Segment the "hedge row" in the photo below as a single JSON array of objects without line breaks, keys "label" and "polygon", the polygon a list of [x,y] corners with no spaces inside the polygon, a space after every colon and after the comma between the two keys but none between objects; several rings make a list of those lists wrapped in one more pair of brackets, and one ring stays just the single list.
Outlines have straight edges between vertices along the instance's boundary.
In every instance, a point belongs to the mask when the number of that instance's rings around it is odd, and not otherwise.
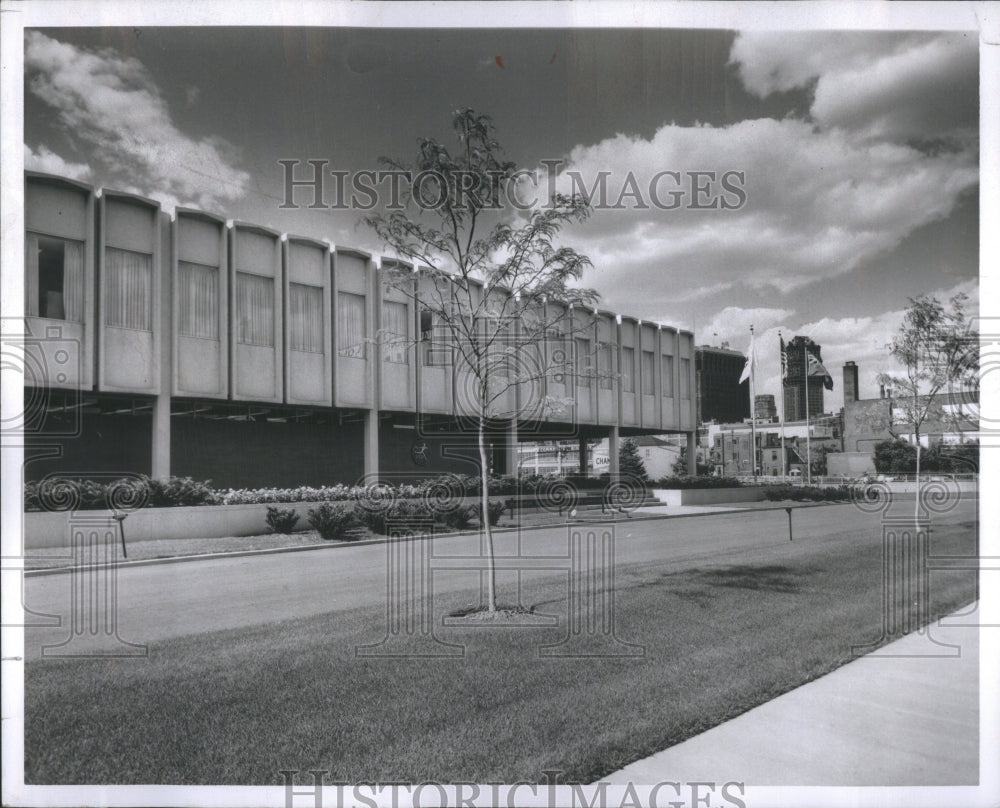
[{"label": "hedge row", "polygon": [[[292,488],[214,489],[209,481],[196,481],[189,477],[171,477],[165,481],[142,475],[104,481],[88,479],[53,478],[40,482],[31,482],[24,485],[24,510],[29,511],[72,510],[99,510],[114,507],[126,508],[312,502],[353,502],[371,498],[373,487],[338,485],[317,487],[301,486]],[[380,485],[387,498],[395,500],[429,498],[456,499],[480,494],[481,481],[477,475],[442,475],[418,484]],[[561,478],[550,475],[528,475],[517,480],[513,477],[491,478],[489,488],[491,495],[534,494]],[[568,477],[566,481],[579,490],[604,488],[609,480]]]},{"label": "hedge row", "polygon": [[745,484],[739,479],[731,477],[701,476],[666,476],[655,483],[653,487],[664,489],[710,489],[740,487]]},{"label": "hedge row", "polygon": [[824,487],[808,486],[778,485],[766,487],[764,492],[766,500],[773,501],[793,500],[798,501],[848,501],[852,499],[852,487],[845,485]]}]

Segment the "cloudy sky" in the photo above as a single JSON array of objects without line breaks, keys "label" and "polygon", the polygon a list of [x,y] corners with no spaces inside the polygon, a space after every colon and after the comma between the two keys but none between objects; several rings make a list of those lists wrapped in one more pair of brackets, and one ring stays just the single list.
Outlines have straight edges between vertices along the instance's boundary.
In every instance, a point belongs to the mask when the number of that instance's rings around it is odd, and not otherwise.
[{"label": "cloudy sky", "polygon": [[[975,32],[737,32],[714,30],[412,30],[248,28],[46,28],[25,32],[25,166],[159,199],[168,210],[179,203],[341,244],[382,251],[351,210],[283,210],[283,159],[321,159],[346,172],[377,169],[380,155],[412,159],[417,136],[449,137],[450,111],[466,105],[492,115],[509,158],[534,171],[545,160],[559,160],[558,188],[568,189],[576,175],[590,188],[603,171],[612,204],[633,176],[637,191],[564,235],[595,263],[585,282],[601,291],[603,307],[696,331],[698,341],[745,350],[751,323],[758,329],[759,391],[777,393],[777,333],[808,335],[821,344],[824,362],[837,382],[825,405],[834,412],[842,403],[840,368],[849,359],[860,364],[862,396],[877,395],[876,373],[890,369],[885,348],[910,297],[926,293],[945,299],[961,290],[978,303],[978,46]],[[650,205],[649,183],[664,172],[741,172],[745,202],[737,209],[690,209],[691,193],[677,210]]]}]

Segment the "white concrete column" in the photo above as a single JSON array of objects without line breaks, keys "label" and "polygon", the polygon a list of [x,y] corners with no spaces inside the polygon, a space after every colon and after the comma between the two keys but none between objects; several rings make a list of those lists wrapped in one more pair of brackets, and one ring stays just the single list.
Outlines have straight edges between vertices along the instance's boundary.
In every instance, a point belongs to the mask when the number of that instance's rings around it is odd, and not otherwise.
[{"label": "white concrete column", "polygon": [[[517,423],[516,418],[510,421],[506,427],[505,432],[505,441],[504,445],[506,474],[514,477],[518,477],[518,436]],[[537,454],[536,456],[536,467],[537,465]]]},{"label": "white concrete column", "polygon": [[620,441],[620,428],[616,425],[611,427],[608,440],[609,470],[609,474],[613,479],[618,475],[620,470],[619,463]]},{"label": "white concrete column", "polygon": [[159,346],[159,389],[153,403],[152,429],[151,474],[152,479],[165,479],[171,475],[171,397],[173,374],[172,363],[173,321],[171,315],[172,284],[174,257],[173,229],[169,224],[169,217],[164,216],[167,224],[159,229],[162,248],[158,251],[161,263],[160,282],[160,302],[161,310],[158,322],[160,331]]},{"label": "white concrete column", "polygon": [[363,434],[363,470],[366,483],[378,479],[379,469],[379,414],[377,410],[373,409],[364,411]]},{"label": "white concrete column", "polygon": [[161,394],[156,396],[153,402],[152,433],[152,459],[151,478],[156,479],[164,479],[169,477],[171,473],[170,451],[171,433],[171,399],[169,394]]}]

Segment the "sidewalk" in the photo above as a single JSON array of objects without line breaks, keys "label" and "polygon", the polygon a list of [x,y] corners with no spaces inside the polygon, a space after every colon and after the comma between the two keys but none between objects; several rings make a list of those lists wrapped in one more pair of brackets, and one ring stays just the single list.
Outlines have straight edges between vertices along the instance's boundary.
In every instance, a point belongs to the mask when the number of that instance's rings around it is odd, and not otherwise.
[{"label": "sidewalk", "polygon": [[[708,731],[602,778],[600,782],[641,784],[680,780],[715,782],[740,781],[752,786],[893,786],[975,785],[979,784],[979,638],[972,607],[903,638]],[[958,650],[934,643],[958,644]],[[958,654],[954,656],[931,656],[927,654]]]}]

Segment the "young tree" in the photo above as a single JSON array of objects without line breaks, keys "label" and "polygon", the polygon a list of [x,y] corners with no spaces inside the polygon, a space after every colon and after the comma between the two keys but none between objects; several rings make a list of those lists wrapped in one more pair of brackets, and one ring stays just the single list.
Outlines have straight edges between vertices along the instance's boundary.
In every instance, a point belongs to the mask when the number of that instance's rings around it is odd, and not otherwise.
[{"label": "young tree", "polygon": [[[689,467],[686,447],[681,447],[679,456],[672,466],[672,472],[674,476],[689,476]],[[705,463],[696,457],[696,472],[697,476],[702,476],[711,474],[714,466],[710,463]]]},{"label": "young tree", "polygon": [[828,472],[828,462],[827,455],[835,451],[833,447],[827,446],[820,446],[811,451],[810,472],[810,476],[825,476]]},{"label": "young tree", "polygon": [[968,390],[978,388],[978,366],[977,335],[965,314],[966,295],[960,294],[951,298],[947,308],[935,298],[926,295],[911,299],[899,331],[889,346],[890,353],[904,369],[904,374],[880,374],[878,381],[895,392],[892,403],[900,412],[901,417],[890,419],[889,433],[895,438],[901,437],[898,427],[902,425],[912,434],[915,452],[916,492],[915,518],[919,518],[920,504],[921,437],[924,425],[929,421],[949,420],[938,395],[957,389]]},{"label": "young tree", "polygon": [[623,476],[630,477],[643,481],[648,481],[648,476],[643,461],[639,455],[638,448],[634,440],[629,439],[621,440],[619,452],[619,471]]},{"label": "young tree", "polygon": [[[419,138],[415,164],[380,158],[387,169],[412,179],[412,185],[404,189],[399,209],[368,216],[365,221],[397,257],[413,263],[420,271],[386,263],[382,280],[411,299],[420,312],[423,348],[436,354],[466,380],[460,391],[462,408],[470,412],[478,441],[481,509],[488,513],[490,480],[485,433],[493,421],[525,417],[539,419],[567,402],[538,394],[543,377],[586,372],[589,359],[574,352],[578,346],[574,335],[592,326],[592,310],[598,299],[596,291],[578,286],[590,259],[556,241],[563,226],[585,220],[590,206],[581,196],[556,195],[530,207],[520,204],[512,214],[507,203],[516,198],[517,180],[525,174],[504,158],[490,117],[464,108],[453,113],[454,149],[429,137]],[[487,566],[487,609],[496,612],[496,580],[492,530],[487,518],[482,519]]]}]

